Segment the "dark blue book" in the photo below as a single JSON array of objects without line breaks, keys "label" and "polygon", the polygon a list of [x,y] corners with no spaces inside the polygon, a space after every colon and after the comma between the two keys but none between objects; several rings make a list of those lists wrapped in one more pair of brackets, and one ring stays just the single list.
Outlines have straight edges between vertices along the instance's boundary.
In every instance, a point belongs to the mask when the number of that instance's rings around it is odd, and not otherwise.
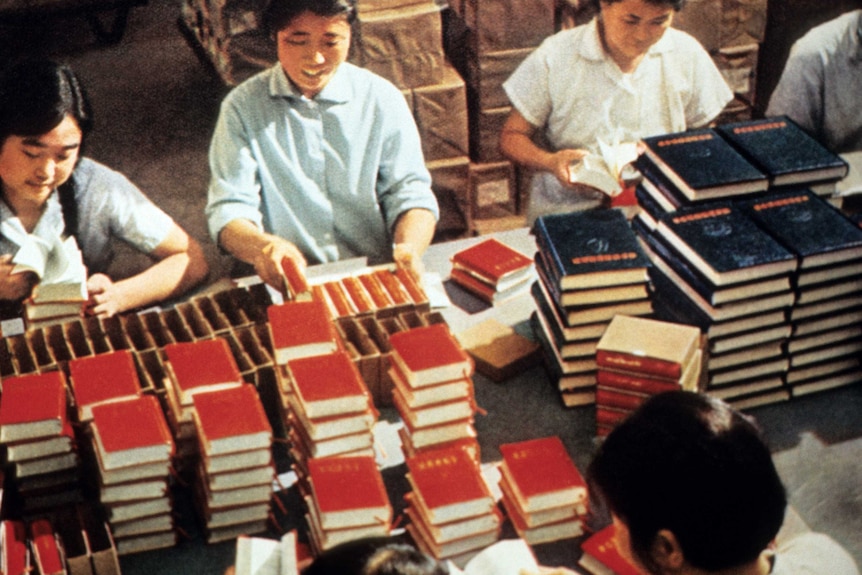
[{"label": "dark blue book", "polygon": [[683,208],[665,216],[659,221],[655,232],[690,265],[698,270],[712,285],[722,286],[795,272],[797,265],[796,257],[747,215],[744,209],[731,202],[718,202],[712,204]]},{"label": "dark blue book", "polygon": [[809,190],[791,190],[769,194],[761,198],[740,203],[757,223],[800,259],[800,270],[862,258],[862,230],[840,211]]},{"label": "dark blue book", "polygon": [[538,247],[545,257],[549,278],[558,290],[587,288],[643,282],[647,280],[647,270],[650,264],[625,216],[621,211],[612,209],[601,209],[588,211],[540,216],[535,222],[533,232]]},{"label": "dark blue book", "polygon": [[674,185],[654,163],[645,154],[641,154],[633,164],[642,176],[640,184],[648,195],[667,212],[671,212],[682,206],[694,203],[683,194]]},{"label": "dark blue book", "polygon": [[675,188],[691,202],[713,200],[758,193],[767,190],[769,183],[767,176],[757,168],[712,128],[694,130],[644,138],[645,155],[673,184]]},{"label": "dark blue book", "polygon": [[846,176],[849,169],[847,162],[826,147],[786,116],[769,118],[720,125],[716,130],[744,155],[750,161],[769,177],[771,186],[801,185],[809,185],[826,181],[836,181]]}]

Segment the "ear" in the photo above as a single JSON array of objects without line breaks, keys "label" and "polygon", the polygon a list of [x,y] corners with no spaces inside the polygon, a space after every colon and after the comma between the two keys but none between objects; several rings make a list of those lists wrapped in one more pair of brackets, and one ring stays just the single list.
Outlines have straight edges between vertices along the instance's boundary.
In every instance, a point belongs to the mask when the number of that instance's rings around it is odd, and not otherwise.
[{"label": "ear", "polygon": [[651,546],[651,553],[654,560],[664,570],[672,572],[680,570],[685,564],[685,558],[681,547],[674,533],[667,529],[663,529],[658,531]]}]

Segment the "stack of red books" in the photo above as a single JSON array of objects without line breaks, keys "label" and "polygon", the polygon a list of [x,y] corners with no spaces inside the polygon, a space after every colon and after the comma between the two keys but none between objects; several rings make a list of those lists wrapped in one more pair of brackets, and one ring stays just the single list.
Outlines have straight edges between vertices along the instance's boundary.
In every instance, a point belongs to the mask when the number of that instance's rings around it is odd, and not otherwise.
[{"label": "stack of red books", "polygon": [[593,575],[637,575],[641,572],[633,566],[630,562],[620,555],[615,538],[615,527],[611,524],[589,536],[581,545],[582,555],[578,564]]},{"label": "stack of red books", "polygon": [[98,487],[100,501],[108,512],[108,518],[119,555],[172,546],[176,541],[172,513],[172,503],[168,485],[175,448],[174,442],[158,399],[152,395],[142,395],[138,397],[93,405],[90,427],[93,449],[98,469]]},{"label": "stack of red books", "polygon": [[0,442],[5,448],[7,461],[14,474],[16,486],[26,510],[31,511],[77,500],[81,496],[79,481],[79,458],[71,425],[67,417],[68,406],[65,378],[62,371],[52,371],[39,374],[29,374],[4,378],[2,382],[2,402],[0,406]]},{"label": "stack of red books", "polygon": [[272,496],[275,471],[272,461],[272,430],[255,387],[249,383],[240,386],[196,394],[194,398],[194,414],[200,453],[199,473],[195,486],[196,503],[206,529],[207,542],[213,542],[231,539],[240,535],[257,533],[265,530],[269,512],[269,504]]},{"label": "stack of red books", "polygon": [[324,302],[318,298],[305,301],[289,301],[282,304],[275,304],[267,307],[268,323],[274,355],[275,363],[281,366],[293,359],[336,352],[341,346],[331,315]]},{"label": "stack of red books", "polygon": [[604,436],[620,421],[637,408],[650,396],[661,392],[681,389],[698,390],[701,371],[701,333],[698,327],[645,318],[617,314],[612,320],[597,345],[596,362],[598,366],[597,377],[596,407],[597,435]]},{"label": "stack of red books", "polygon": [[389,535],[393,514],[393,510],[379,470],[373,456],[369,455],[313,458],[308,461],[308,479],[305,497],[308,510],[306,517],[312,548],[316,554],[344,542],[367,537],[385,536]]},{"label": "stack of red books", "polygon": [[467,556],[499,539],[502,517],[473,457],[464,449],[456,447],[427,450],[406,460],[408,471],[407,478],[412,490],[406,497],[408,503],[405,512],[410,521],[406,529],[415,542],[423,551],[440,559],[453,558],[458,563],[464,563]]},{"label": "stack of red books", "polygon": [[472,376],[474,369],[473,361],[450,332],[446,324],[439,323],[410,329],[392,334],[389,341],[391,346],[389,375],[393,383],[392,395],[394,404],[405,424],[400,433],[405,453],[412,454],[424,449],[452,442],[475,442],[474,415],[476,409],[473,394]]},{"label": "stack of red books", "polygon": [[142,393],[139,377],[132,352],[127,349],[73,359],[69,363],[70,382],[79,421],[89,421],[92,416],[91,410],[93,405],[135,397]]},{"label": "stack of red books", "polygon": [[519,295],[528,293],[531,282],[535,277],[532,259],[494,238],[489,238],[460,251],[452,256],[451,280],[469,292],[492,305],[499,304]]},{"label": "stack of red books", "polygon": [[282,379],[281,388],[285,392],[288,409],[289,437],[296,471],[301,479],[307,475],[307,459],[340,455],[373,455],[373,438],[372,429],[377,417],[368,389],[361,377],[357,368],[345,351],[339,351],[334,353],[306,357],[289,361],[279,373]]},{"label": "stack of red books", "polygon": [[5,574],[21,575],[30,573],[32,569],[25,524],[19,520],[5,519],[0,524],[0,570]]},{"label": "stack of red books", "polygon": [[519,442],[500,445],[500,451],[503,458],[500,466],[501,476],[500,485],[503,505],[518,535],[531,545],[577,537],[583,533],[583,523],[587,510],[587,486],[582,476],[559,437],[551,436]]}]

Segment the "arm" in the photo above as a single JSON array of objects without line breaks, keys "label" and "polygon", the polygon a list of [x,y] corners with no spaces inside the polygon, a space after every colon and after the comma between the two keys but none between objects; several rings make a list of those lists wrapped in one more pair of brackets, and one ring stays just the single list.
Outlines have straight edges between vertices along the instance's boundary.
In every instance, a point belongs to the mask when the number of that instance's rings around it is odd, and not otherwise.
[{"label": "arm", "polygon": [[307,263],[302,253],[294,244],[278,236],[264,232],[249,220],[241,219],[235,219],[228,223],[220,232],[218,238],[220,246],[237,258],[254,266],[256,273],[267,283],[277,289],[282,289],[281,264],[283,258],[289,258],[295,260],[303,270]]},{"label": "arm", "polygon": [[422,256],[432,241],[436,225],[436,217],[431,211],[420,208],[414,208],[402,213],[396,222],[393,235],[393,261],[410,271],[416,280],[420,281],[424,268],[422,262]]},{"label": "arm", "polygon": [[580,160],[586,155],[586,150],[578,149],[564,149],[557,152],[550,152],[539,147],[532,140],[537,128],[528,122],[517,110],[513,109],[502,128],[499,143],[501,152],[511,161],[534,169],[553,173],[563,186],[572,187],[569,178],[569,165]]},{"label": "arm", "polygon": [[0,257],[0,300],[17,301],[29,296],[33,288],[38,283],[38,277],[33,272],[11,273],[15,266],[11,263],[12,255],[5,254]]},{"label": "arm", "polygon": [[87,285],[91,300],[89,310],[90,314],[105,317],[178,296],[203,280],[209,271],[202,249],[199,244],[174,223],[167,236],[150,254],[157,262],[139,274],[120,281],[114,282],[104,274],[95,274],[88,279]]}]

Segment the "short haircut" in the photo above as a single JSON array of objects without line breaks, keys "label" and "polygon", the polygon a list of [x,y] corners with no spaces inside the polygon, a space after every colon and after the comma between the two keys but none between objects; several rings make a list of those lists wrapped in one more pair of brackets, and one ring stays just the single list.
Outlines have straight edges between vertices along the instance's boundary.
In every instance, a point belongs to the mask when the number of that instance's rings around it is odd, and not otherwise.
[{"label": "short haircut", "polygon": [[329,17],[345,15],[349,24],[353,24],[357,16],[355,0],[269,0],[261,15],[261,23],[265,31],[272,36],[289,25],[298,16],[306,12],[310,12],[318,16]]},{"label": "short haircut", "polygon": [[656,570],[649,550],[659,530],[667,529],[675,535],[690,565],[709,571],[731,568],[754,561],[774,538],[783,521],[786,504],[786,493],[767,447],[753,421],[719,400],[696,393],[679,391],[660,394],[649,399],[635,412],[613,429],[600,447],[587,472],[593,492],[605,500],[609,509],[625,523],[629,529],[632,551],[645,567]]},{"label": "short haircut", "polygon": [[407,544],[392,544],[382,547],[369,557],[362,571],[362,575],[448,575],[448,569],[441,563],[412,546]]},{"label": "short haircut", "polygon": [[[674,11],[680,11],[684,6],[687,0],[645,0],[645,2],[655,5],[667,5],[672,7]],[[592,0],[592,3],[596,9],[600,9],[601,4],[614,4],[623,0]]]}]

